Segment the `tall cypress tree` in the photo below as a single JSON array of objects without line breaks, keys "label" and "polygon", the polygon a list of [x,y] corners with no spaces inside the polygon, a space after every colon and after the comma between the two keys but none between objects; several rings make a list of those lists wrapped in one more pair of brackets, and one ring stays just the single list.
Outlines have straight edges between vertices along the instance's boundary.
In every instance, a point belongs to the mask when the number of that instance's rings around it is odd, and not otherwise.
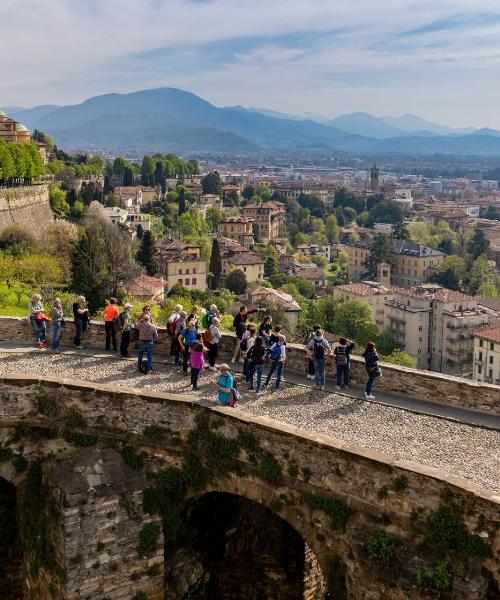
[{"label": "tall cypress tree", "polygon": [[212,245],[211,255],[210,259],[208,281],[208,285],[211,290],[216,290],[219,288],[222,271],[222,263],[218,239],[214,238]]},{"label": "tall cypress tree", "polygon": [[179,216],[180,216],[186,212],[186,204],[185,191],[184,187],[180,186],[179,185],[178,192],[178,198],[179,208],[178,212]]},{"label": "tall cypress tree", "polygon": [[380,263],[385,262],[392,264],[393,260],[392,255],[392,247],[390,239],[388,235],[380,233],[376,237],[370,253],[365,260],[363,264],[365,270],[363,277],[369,280],[376,280],[377,274],[377,268]]},{"label": "tall cypress tree", "polygon": [[131,167],[126,167],[123,174],[123,186],[131,186],[133,185],[134,179],[133,172]]},{"label": "tall cypress tree", "polygon": [[157,270],[157,266],[155,258],[155,242],[151,231],[145,231],[137,254],[137,260],[145,267],[147,274],[151,276],[155,274]]}]

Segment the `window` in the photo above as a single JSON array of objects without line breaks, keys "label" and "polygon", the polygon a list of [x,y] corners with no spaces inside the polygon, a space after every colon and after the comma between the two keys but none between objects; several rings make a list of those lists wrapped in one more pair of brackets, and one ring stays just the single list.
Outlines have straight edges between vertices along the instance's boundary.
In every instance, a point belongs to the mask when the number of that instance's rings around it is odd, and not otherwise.
[{"label": "window", "polygon": [[423,331],[423,327],[421,326],[419,326],[419,332],[422,332]]},{"label": "window", "polygon": [[192,270],[192,274],[196,274],[196,270],[197,272],[196,268],[193,268]]},{"label": "window", "polygon": [[490,350],[493,351],[494,349],[494,344],[492,341],[490,344]]},{"label": "window", "polygon": [[186,269],[185,272],[185,274],[189,274],[189,269]]},{"label": "window", "polygon": [[182,279],[178,279],[178,284],[181,285],[182,285],[183,280]]},{"label": "window", "polygon": [[482,366],[479,365],[478,368],[478,374],[481,374],[482,372]]},{"label": "window", "polygon": [[419,337],[419,341],[421,344],[422,340],[422,337]]},{"label": "window", "polygon": [[488,372],[488,376],[491,380],[493,376],[493,370],[491,369],[490,368]]},{"label": "window", "polygon": [[483,345],[483,341],[481,338],[479,341],[479,345],[482,349]]},{"label": "window", "polygon": [[190,281],[189,277],[188,279],[187,277],[185,280],[185,285],[189,285]]},{"label": "window", "polygon": [[493,356],[490,356],[489,359],[489,364],[493,364]]},{"label": "window", "polygon": [[194,285],[196,285],[197,281],[196,278],[192,278],[191,280],[191,284]]},{"label": "window", "polygon": [[479,352],[479,355],[478,360],[482,362],[483,358],[483,353],[481,352]]},{"label": "window", "polygon": [[180,269],[182,268],[178,269],[178,274],[181,275],[182,275],[182,269]]}]

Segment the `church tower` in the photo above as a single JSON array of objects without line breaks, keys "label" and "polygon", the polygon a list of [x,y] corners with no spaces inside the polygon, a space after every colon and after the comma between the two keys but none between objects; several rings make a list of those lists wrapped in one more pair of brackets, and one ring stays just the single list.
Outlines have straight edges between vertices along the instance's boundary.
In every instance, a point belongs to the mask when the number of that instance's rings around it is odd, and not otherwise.
[{"label": "church tower", "polygon": [[377,193],[379,190],[379,169],[375,164],[371,169],[371,185],[370,185],[372,193]]}]

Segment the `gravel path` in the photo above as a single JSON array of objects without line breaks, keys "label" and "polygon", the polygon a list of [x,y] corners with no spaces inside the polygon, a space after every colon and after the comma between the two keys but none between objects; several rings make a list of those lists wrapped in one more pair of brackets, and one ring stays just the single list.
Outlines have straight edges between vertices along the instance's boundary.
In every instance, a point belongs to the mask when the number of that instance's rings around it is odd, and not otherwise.
[{"label": "gravel path", "polygon": [[[251,392],[244,392],[240,409],[279,420],[309,430],[333,436],[353,444],[381,451],[397,459],[411,460],[441,469],[450,474],[468,479],[490,490],[500,492],[500,432],[493,431],[409,412],[327,392],[318,392],[303,386],[285,384],[284,390],[278,393],[264,393],[258,396]],[[145,391],[166,391],[192,394],[188,377],[184,377],[180,369],[170,365],[156,364],[154,373],[145,376],[138,373],[134,362],[88,356],[29,353],[16,354],[0,353],[0,374],[24,374],[56,377],[136,388]],[[208,384],[213,375],[207,371],[202,377],[198,396],[203,404],[214,404],[213,387]]]}]

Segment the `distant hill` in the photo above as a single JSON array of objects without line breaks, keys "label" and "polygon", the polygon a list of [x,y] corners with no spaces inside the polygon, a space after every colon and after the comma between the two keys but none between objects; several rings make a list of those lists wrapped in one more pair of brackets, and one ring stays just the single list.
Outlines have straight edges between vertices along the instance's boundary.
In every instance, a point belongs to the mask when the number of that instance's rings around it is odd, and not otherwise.
[{"label": "distant hill", "polygon": [[264,109],[249,109],[242,106],[219,108],[192,93],[174,88],[162,88],[123,94],[107,94],[91,98],[79,104],[64,106],[44,105],[29,109],[11,108],[9,114],[31,129],[38,128],[52,135],[57,144],[67,149],[124,151],[133,150],[144,152],[154,151],[203,152],[252,152],[269,149],[296,151],[304,150],[322,152],[341,150],[352,152],[378,153],[485,155],[500,155],[500,132],[488,128],[469,133],[430,122],[409,114],[396,118],[390,117],[378,118],[366,113],[354,113],[338,117],[330,121],[319,122]]}]

